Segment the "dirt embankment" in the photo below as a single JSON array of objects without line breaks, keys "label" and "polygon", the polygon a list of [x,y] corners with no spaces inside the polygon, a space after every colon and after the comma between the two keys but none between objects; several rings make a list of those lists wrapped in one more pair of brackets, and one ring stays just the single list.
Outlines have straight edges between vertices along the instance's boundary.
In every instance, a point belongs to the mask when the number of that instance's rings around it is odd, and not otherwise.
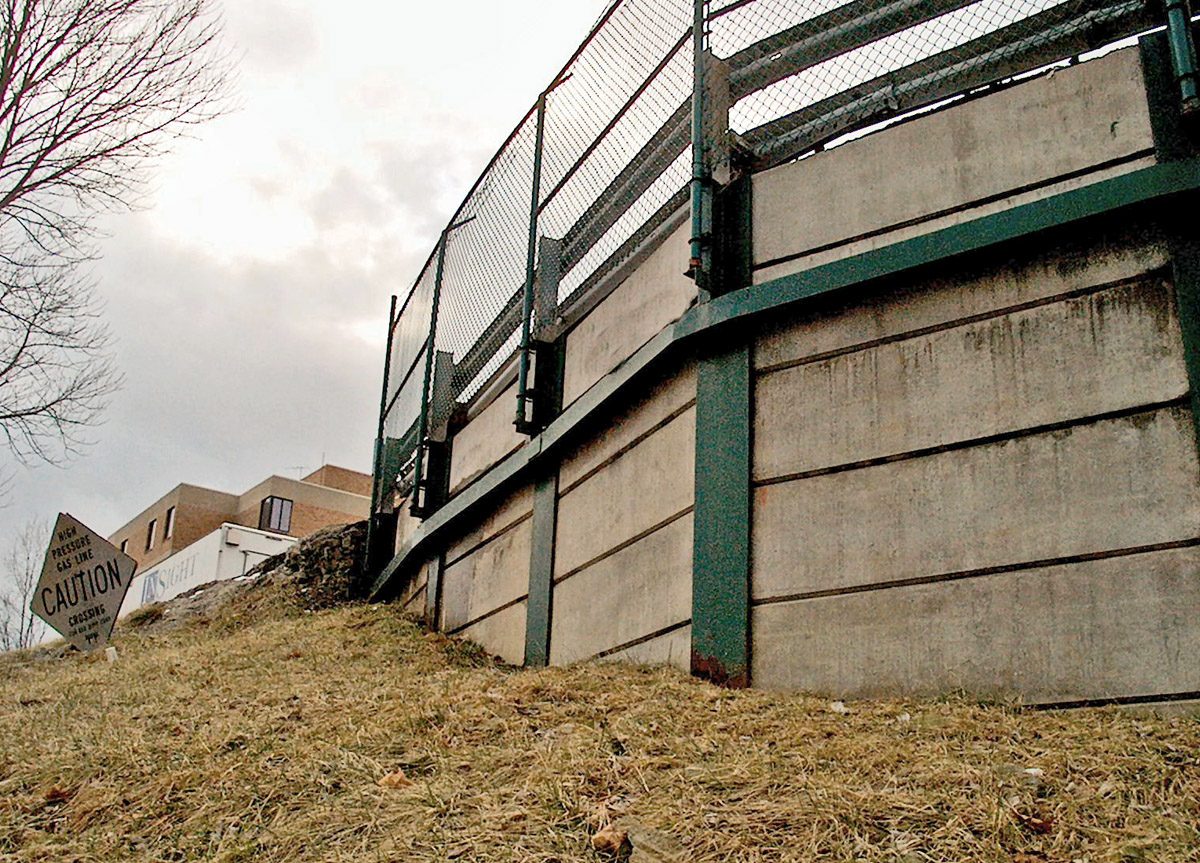
[{"label": "dirt embankment", "polygon": [[145,606],[129,615],[119,625],[134,629],[158,630],[186,625],[203,625],[209,622],[232,624],[245,623],[278,613],[316,611],[364,601],[370,585],[363,575],[362,560],[366,536],[366,521],[348,525],[327,527],[301,540],[286,551],[262,561],[240,578],[203,584],[168,601]]}]

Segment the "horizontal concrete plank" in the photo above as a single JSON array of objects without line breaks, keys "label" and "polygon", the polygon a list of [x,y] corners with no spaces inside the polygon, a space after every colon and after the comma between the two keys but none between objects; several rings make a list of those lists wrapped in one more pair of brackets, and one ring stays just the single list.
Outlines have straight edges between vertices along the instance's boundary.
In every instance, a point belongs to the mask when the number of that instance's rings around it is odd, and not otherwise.
[{"label": "horizontal concrete plank", "polygon": [[399,501],[396,508],[397,520],[395,547],[398,551],[421,524],[421,520],[410,514],[411,497],[405,497]]},{"label": "horizontal concrete plank", "polygon": [[447,547],[445,556],[447,561],[452,562],[475,547],[532,512],[533,496],[532,485],[525,485],[514,490],[502,500],[491,506],[472,528],[458,537]]},{"label": "horizontal concrete plank", "polygon": [[964,269],[959,266],[945,276],[923,278],[837,307],[814,310],[767,327],[757,340],[754,361],[759,369],[798,361],[905,333],[1139,276],[1169,263],[1166,247],[1151,228],[1141,228],[1125,233],[1120,231],[1089,238],[1077,238],[1072,244],[1038,256]]},{"label": "horizontal concrete plank", "polygon": [[696,297],[695,283],[683,274],[688,265],[690,224],[678,229],[619,286],[581,321],[567,336],[564,376],[564,405],[569,404],[652,337],[686,311]]},{"label": "horizontal concrete plank", "polygon": [[502,392],[497,398],[454,435],[450,463],[450,492],[454,493],[527,441],[526,437],[517,433],[514,424],[516,408],[516,383]]},{"label": "horizontal concrete plank", "polygon": [[488,652],[499,657],[505,662],[515,665],[523,664],[524,658],[526,619],[527,615],[526,602],[522,601],[463,630],[459,636],[480,645]]},{"label": "horizontal concrete plank", "polygon": [[557,578],[676,515],[693,504],[695,427],[695,408],[690,408],[617,459],[560,498],[557,524],[555,570]]},{"label": "horizontal concrete plank", "polygon": [[427,583],[428,577],[429,563],[424,563],[415,571],[410,579],[397,595],[395,600],[404,610],[409,610],[409,606],[415,596],[423,591]]},{"label": "horizontal concrete plank", "polygon": [[787,275],[821,266],[835,260],[862,254],[939,230],[966,223],[1132,173],[1156,165],[1156,160],[1152,152],[1146,155],[1089,170],[1085,173],[1044,183],[1028,189],[981,201],[962,208],[885,228],[857,239],[838,243],[799,257],[756,269],[753,273],[753,283],[760,284]]},{"label": "horizontal concrete plank", "polygon": [[526,520],[444,570],[442,591],[443,629],[452,630],[528,592],[531,522]]},{"label": "horizontal concrete plank", "polygon": [[690,669],[691,645],[691,626],[685,626],[678,629],[604,657],[604,661],[617,661],[648,665],[657,664],[668,664],[686,671]]},{"label": "horizontal concrete plank", "polygon": [[753,679],[756,687],[815,691],[840,696],[876,696],[900,693],[941,693],[959,689],[978,694],[1018,694],[1028,701],[1111,698],[1200,691],[1200,616],[1200,548],[1185,548],[978,578],[756,607],[753,612]]},{"label": "horizontal concrete plank", "polygon": [[654,382],[643,396],[604,422],[604,426],[594,436],[581,442],[564,456],[560,469],[560,488],[567,488],[588,472],[643,435],[696,397],[696,371],[694,363],[689,362],[680,369],[672,369],[665,379]]},{"label": "horizontal concrete plank", "polygon": [[832,150],[758,174],[754,179],[754,261],[759,263],[790,255],[1134,154],[1154,147],[1138,51],[1128,48],[1093,61],[1057,71],[978,100],[969,101],[871,135]]},{"label": "horizontal concrete plank", "polygon": [[755,396],[753,477],[760,480],[918,450],[1175,399],[1189,390],[1181,339],[1170,287],[1160,278],[1151,277],[1104,291],[765,374],[758,379]]},{"label": "horizontal concrete plank", "polygon": [[554,586],[550,661],[554,664],[564,664],[583,659],[665,628],[691,616],[692,519],[689,514]]},{"label": "horizontal concrete plank", "polygon": [[1179,407],[909,460],[759,487],[754,496],[752,551],[754,597],[764,598],[898,580],[1189,539],[1200,532],[1200,488],[1191,411]]}]

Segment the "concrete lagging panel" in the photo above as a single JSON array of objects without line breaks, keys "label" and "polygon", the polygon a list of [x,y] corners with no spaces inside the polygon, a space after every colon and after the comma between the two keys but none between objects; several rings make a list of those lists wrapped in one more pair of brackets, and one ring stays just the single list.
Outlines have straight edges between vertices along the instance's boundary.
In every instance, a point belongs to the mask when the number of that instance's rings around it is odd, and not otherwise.
[{"label": "concrete lagging panel", "polygon": [[477,622],[458,633],[462,637],[477,643],[509,664],[521,664],[524,658],[526,615],[526,601],[521,601]]},{"label": "concrete lagging panel", "polygon": [[872,294],[832,308],[826,306],[803,315],[786,317],[759,334],[754,353],[755,368],[769,369],[911,332],[1129,279],[1169,265],[1166,247],[1147,226],[1139,225],[1126,232],[1109,232],[1071,241],[1070,245],[1032,259],[1023,255],[1012,260],[960,265],[953,272],[899,285],[890,285],[886,292]]},{"label": "concrete lagging panel", "polygon": [[648,390],[631,404],[607,420],[603,432],[585,440],[564,456],[561,464],[559,483],[563,493],[586,475],[654,430],[656,426],[668,421],[694,402],[696,397],[696,371],[694,363],[687,363],[681,368],[670,368],[663,379],[650,384]]},{"label": "concrete lagging panel", "polygon": [[554,590],[550,660],[552,664],[563,664],[589,658],[681,623],[691,616],[692,520],[690,512],[644,538],[557,584]]},{"label": "concrete lagging panel", "polygon": [[757,285],[784,276],[883,248],[946,228],[969,223],[987,216],[996,215],[1015,208],[1136,172],[1156,164],[1155,156],[1150,154],[1092,169],[1080,175],[1038,185],[1023,191],[1002,194],[979,202],[965,203],[941,213],[888,227],[855,239],[783,260],[776,264],[764,265],[753,270],[752,281]]},{"label": "concrete lagging panel", "polygon": [[515,490],[475,522],[471,528],[446,546],[441,592],[441,628],[454,631],[521,597],[527,592],[530,552],[532,490],[528,485]]},{"label": "concrete lagging panel", "polygon": [[1108,163],[1151,152],[1153,141],[1138,52],[1131,48],[1079,66],[1062,69],[1011,88],[866,137],[833,150],[754,176],[754,262],[758,264],[800,254],[885,228]]},{"label": "concrete lagging panel", "polygon": [[1200,483],[1191,418],[1186,407],[1175,407],[997,443],[757,488],[754,500],[753,595],[756,599],[830,590],[1188,540],[1200,536]]},{"label": "concrete lagging panel", "polygon": [[1161,277],[1150,277],[1101,291],[769,373],[759,378],[756,391],[754,478],[760,480],[920,450],[1180,398],[1189,390],[1170,285]]},{"label": "concrete lagging panel", "polygon": [[452,563],[493,536],[530,515],[533,507],[533,488],[530,484],[518,488],[492,506],[488,511],[473,522],[470,528],[461,533],[446,546],[445,552],[446,560]]},{"label": "concrete lagging panel", "polygon": [[1175,694],[1200,691],[1200,632],[1194,613],[1200,605],[1200,549],[1192,547],[968,579],[756,607],[753,612],[755,684],[766,688],[815,691],[841,696],[875,696],[902,693],[941,693],[960,689],[979,694],[1018,694],[1028,702]]},{"label": "concrete lagging panel", "polygon": [[443,575],[442,600],[442,627],[451,632],[527,594],[530,553],[530,521],[526,519],[500,534],[456,562],[447,563]]},{"label": "concrete lagging panel", "polygon": [[412,515],[410,510],[411,498],[406,496],[396,504],[396,515],[397,521],[395,546],[397,550],[408,540],[421,524],[421,519]]},{"label": "concrete lagging panel", "polygon": [[428,581],[428,564],[423,564],[396,597],[396,601],[404,611],[423,612],[425,607],[425,593]]},{"label": "concrete lagging panel", "polygon": [[691,626],[685,626],[604,656],[603,660],[626,662],[638,664],[668,664],[686,670],[690,668],[691,648]]},{"label": "concrete lagging panel", "polygon": [[696,285],[683,274],[688,265],[690,224],[678,229],[604,300],[568,334],[563,389],[563,404],[569,404],[666,326],[683,314],[696,298]]},{"label": "concrete lagging panel", "polygon": [[485,408],[454,436],[450,462],[450,492],[455,493],[520,446],[527,439],[516,431],[514,424],[516,405],[516,385],[514,384],[502,392]]},{"label": "concrete lagging panel", "polygon": [[695,426],[695,409],[689,408],[560,498],[556,539],[555,578],[573,572],[685,511],[693,503]]}]

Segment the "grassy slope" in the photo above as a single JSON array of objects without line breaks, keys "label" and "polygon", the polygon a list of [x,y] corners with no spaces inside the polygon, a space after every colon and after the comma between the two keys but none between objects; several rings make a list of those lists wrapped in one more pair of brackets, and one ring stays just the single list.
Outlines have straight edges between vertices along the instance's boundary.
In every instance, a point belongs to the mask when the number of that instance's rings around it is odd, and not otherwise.
[{"label": "grassy slope", "polygon": [[[611,818],[630,817],[679,838],[696,860],[1031,861],[1200,861],[1200,720],[1135,717],[1112,709],[1043,714],[961,701],[854,703],[849,714],[833,713],[822,699],[714,689],[671,670],[597,664],[527,673],[498,667],[461,644],[424,636],[389,607],[353,607],[308,614],[273,614],[245,628],[219,625],[168,632],[125,632],[115,665],[91,656],[39,662],[9,658],[0,663],[0,860],[595,861],[588,837]],[[377,780],[401,768],[412,784],[386,789]],[[1021,769],[1044,770],[1040,781]]]}]

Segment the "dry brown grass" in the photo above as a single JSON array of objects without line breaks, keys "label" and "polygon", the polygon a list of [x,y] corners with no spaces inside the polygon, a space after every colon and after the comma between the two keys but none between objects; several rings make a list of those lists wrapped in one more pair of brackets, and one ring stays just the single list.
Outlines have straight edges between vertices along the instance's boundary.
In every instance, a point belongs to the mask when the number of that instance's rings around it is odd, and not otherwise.
[{"label": "dry brown grass", "polygon": [[9,656],[0,663],[0,859],[27,861],[580,861],[605,859],[588,840],[609,819],[629,818],[678,838],[695,861],[1163,861],[1200,860],[1200,723],[1195,718],[1138,716],[1112,709],[1065,713],[1027,712],[962,700],[852,703],[843,715],[818,698],[718,690],[672,670],[596,664],[534,672],[506,670],[464,645],[424,635],[389,607],[358,607],[271,617],[251,625],[128,630],[118,637],[119,661],[75,655],[52,661]]}]

